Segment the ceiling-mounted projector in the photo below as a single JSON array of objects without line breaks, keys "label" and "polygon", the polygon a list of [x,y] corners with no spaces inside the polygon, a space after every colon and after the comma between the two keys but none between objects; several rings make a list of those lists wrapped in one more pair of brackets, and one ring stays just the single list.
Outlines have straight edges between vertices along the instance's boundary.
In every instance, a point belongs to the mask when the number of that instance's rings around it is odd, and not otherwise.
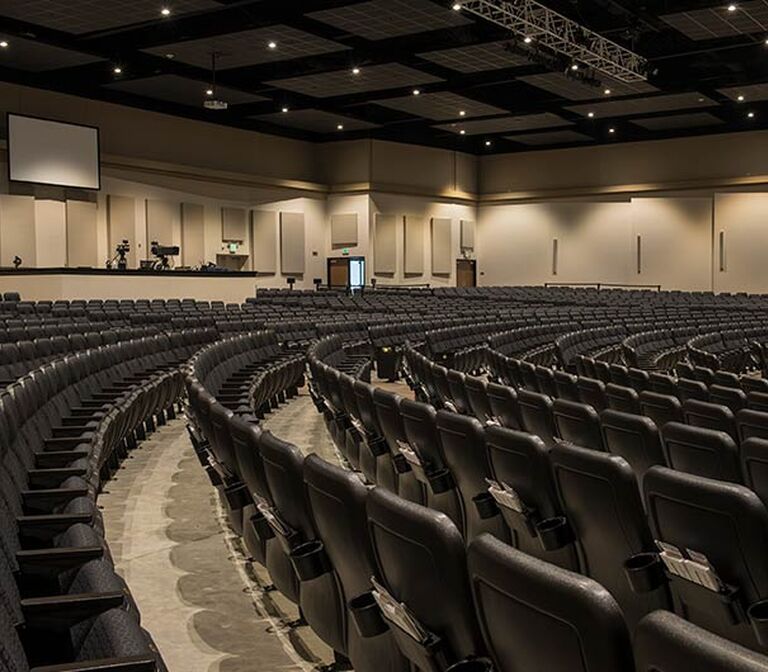
[{"label": "ceiling-mounted projector", "polygon": [[208,99],[204,101],[204,107],[207,109],[219,111],[228,109],[228,104],[226,101],[215,99]]}]

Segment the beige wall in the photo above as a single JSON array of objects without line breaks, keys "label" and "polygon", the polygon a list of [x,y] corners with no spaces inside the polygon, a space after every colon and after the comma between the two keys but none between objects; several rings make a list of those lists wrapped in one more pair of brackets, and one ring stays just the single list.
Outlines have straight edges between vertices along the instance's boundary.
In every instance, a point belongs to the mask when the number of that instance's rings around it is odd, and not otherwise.
[{"label": "beige wall", "polygon": [[602,195],[609,193],[635,194],[642,191],[669,191],[675,189],[729,188],[746,184],[761,184],[768,188],[768,130],[735,134],[706,136],[645,142],[488,156],[480,158],[479,189],[484,199],[518,199],[569,198]]},{"label": "beige wall", "polygon": [[[313,144],[8,84],[0,84],[0,109],[100,126],[104,159],[102,189],[95,197],[96,221],[71,234],[65,202],[84,194],[55,189],[7,185],[4,153],[0,147],[0,258],[7,265],[11,249],[24,248],[25,266],[65,264],[68,255],[62,240],[90,242],[88,252],[75,261],[101,266],[113,252],[108,240],[108,196],[131,198],[135,211],[132,240],[137,260],[148,257],[147,200],[176,213],[181,203],[198,204],[203,212],[202,253],[207,261],[227,251],[221,233],[221,207],[301,213],[305,222],[305,272],[298,286],[311,287],[313,277],[326,277],[326,257],[342,254],[331,245],[330,216],[355,213],[358,219],[358,244],[349,250],[352,256],[366,256],[369,280],[373,271],[373,226],[377,212],[397,217],[396,273],[378,278],[380,283],[455,284],[455,263],[449,277],[432,275],[430,219],[447,217],[451,222],[451,257],[459,258],[460,219],[476,221],[476,251],[480,285],[556,282],[604,282],[661,284],[664,288],[768,291],[768,225],[768,131],[481,157],[475,157],[454,151],[369,140]],[[424,272],[404,273],[405,216],[423,220]],[[249,286],[286,286],[277,248],[275,272],[246,282]],[[82,284],[51,285],[50,292],[95,290],[95,280],[83,275]],[[723,271],[719,270],[721,230],[725,245]],[[251,227],[240,251],[251,253]],[[184,244],[175,223],[171,242]],[[229,294],[217,281],[208,292]],[[113,283],[103,291],[131,291]],[[638,235],[641,240],[641,265],[638,271]],[[233,297],[242,290],[233,278]]]},{"label": "beige wall", "polygon": [[[378,284],[429,284],[433,286],[448,286],[455,285],[455,261],[452,265],[450,276],[432,275],[431,243],[431,229],[430,222],[432,218],[446,218],[451,220],[451,247],[454,258],[460,258],[460,220],[474,220],[476,216],[476,207],[472,204],[456,202],[443,202],[430,199],[389,194],[373,193],[371,197],[371,222],[377,213],[396,215],[397,219],[396,254],[396,270],[394,274],[385,276],[377,276]],[[422,219],[424,223],[423,229],[424,269],[422,274],[405,274],[404,261],[405,228],[403,220],[404,216],[414,216]]]}]

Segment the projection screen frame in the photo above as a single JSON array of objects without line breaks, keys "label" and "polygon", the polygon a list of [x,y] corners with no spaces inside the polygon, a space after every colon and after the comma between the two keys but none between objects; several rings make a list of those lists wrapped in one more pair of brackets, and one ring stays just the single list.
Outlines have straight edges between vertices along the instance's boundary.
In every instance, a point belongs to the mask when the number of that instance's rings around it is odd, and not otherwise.
[{"label": "projection screen frame", "polygon": [[[24,184],[67,189],[79,189],[89,191],[100,191],[102,187],[102,164],[100,142],[100,127],[86,124],[75,123],[47,117],[10,112],[6,112],[7,147],[6,145],[7,157],[7,175],[9,183]],[[97,183],[97,187],[89,187],[23,180],[13,179],[11,176],[12,156],[11,151],[12,146],[10,128],[10,117],[16,117],[36,120],[94,130],[96,134]]]}]

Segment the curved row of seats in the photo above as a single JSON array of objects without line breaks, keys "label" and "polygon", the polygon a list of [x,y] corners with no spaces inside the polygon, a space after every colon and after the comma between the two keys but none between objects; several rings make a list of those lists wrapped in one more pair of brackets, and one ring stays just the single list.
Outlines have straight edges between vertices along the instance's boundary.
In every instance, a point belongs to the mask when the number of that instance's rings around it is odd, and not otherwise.
[{"label": "curved row of seats", "polygon": [[0,657],[5,669],[21,672],[31,669],[64,671],[129,670],[152,672],[166,669],[149,635],[141,628],[140,615],[127,587],[115,572],[104,537],[103,524],[95,501],[101,487],[126,455],[146,433],[173,416],[182,389],[179,365],[204,343],[216,337],[213,331],[162,334],[103,346],[59,358],[27,373],[0,393],[0,591]]},{"label": "curved row of seats", "polygon": [[[473,384],[459,372],[447,372],[458,384],[441,386],[440,366],[411,350],[409,360],[417,378],[431,376],[434,383],[425,385],[445,404],[447,390],[450,412],[473,414],[475,408],[489,409],[478,416],[493,424],[501,422],[523,429],[541,438],[556,462],[563,459],[562,453],[570,451],[571,470],[585,475],[589,469],[574,454],[581,451],[581,459],[595,461],[606,449],[621,457],[631,483],[642,483],[654,538],[687,551],[691,549],[730,579],[741,596],[732,602],[724,599],[725,582],[718,590],[697,591],[677,578],[672,585],[677,609],[708,628],[755,648],[762,649],[765,641],[758,636],[755,620],[749,617],[749,607],[762,608],[766,587],[758,588],[753,578],[744,587],[738,578],[740,566],[757,575],[765,565],[756,548],[747,546],[744,528],[732,532],[736,520],[755,524],[749,533],[760,539],[768,529],[768,512],[755,492],[741,486],[739,491],[722,481],[746,482],[765,496],[761,470],[768,456],[768,443],[764,439],[768,425],[768,414],[747,410],[738,411],[736,421],[728,407],[690,399],[684,402],[682,417],[689,425],[678,422],[659,422],[661,438],[653,422],[640,415],[610,411],[597,415],[603,407],[594,401],[594,387],[586,400],[551,399],[546,394],[502,387],[506,398],[504,412],[492,416],[492,399],[500,393],[476,378]],[[706,539],[684,531],[684,521],[691,525],[701,501],[707,501],[710,514],[699,514],[699,522],[712,533]],[[677,511],[666,509],[672,519],[659,524],[654,489],[663,491],[666,498],[676,501]],[[740,550],[728,556],[720,545],[732,533],[740,535],[732,540]],[[614,490],[622,478],[616,474],[610,477],[605,469],[602,478],[608,478]],[[591,505],[595,511],[602,509],[593,492]],[[744,438],[740,464],[737,442]],[[732,433],[725,431],[727,419],[733,422]],[[576,488],[575,476],[570,474],[570,489]],[[728,609],[716,609],[718,601],[727,603]],[[557,474],[558,464],[550,464],[550,470]],[[581,495],[586,503],[589,494],[587,489]],[[628,502],[613,493],[614,501]],[[600,543],[605,544],[606,535],[603,529]],[[616,529],[629,529],[625,521]],[[676,472],[653,464],[673,467]],[[594,537],[597,527],[593,523],[591,533]],[[680,545],[679,540],[687,537],[686,544]],[[741,609],[739,618],[731,612]],[[609,508],[603,501],[603,512]]]},{"label": "curved row of seats", "polygon": [[[483,627],[484,644],[499,670],[536,669],[632,669],[626,622],[636,625],[635,647],[647,642],[643,633],[649,628],[660,640],[638,658],[642,669],[681,669],[685,663],[684,649],[714,636],[655,609],[676,606],[680,595],[679,578],[648,571],[647,563],[657,557],[652,539],[662,530],[698,539],[697,532],[686,529],[698,496],[711,495],[732,517],[725,522],[712,515],[708,532],[722,533],[737,520],[753,516],[752,524],[739,529],[739,543],[749,545],[750,561],[758,561],[757,549],[768,522],[768,514],[748,491],[723,492],[721,483],[706,482],[715,492],[702,494],[700,478],[686,484],[687,475],[656,466],[643,482],[654,513],[652,535],[635,478],[627,463],[609,454],[563,445],[550,448],[531,434],[500,427],[483,426],[477,419],[375,389],[378,428],[391,464],[405,463],[408,468],[396,467],[395,481],[364,473],[365,478],[379,486],[370,493],[366,516],[383,587],[435,638],[448,637],[446,621],[434,613],[451,615],[451,621],[471,629],[471,616],[459,616],[445,594],[445,568],[433,558],[444,558],[447,565],[465,542],[469,544],[469,574],[475,594],[476,616]],[[743,598],[756,616],[731,624],[716,595],[686,595],[680,611],[709,614],[701,625],[752,648],[759,648],[752,622],[759,622],[766,587],[747,586]],[[768,659],[715,639],[721,647],[702,658],[700,670],[739,669],[748,663],[768,670]],[[436,546],[417,520],[434,516],[442,512],[458,539],[454,553]],[[351,427],[363,427],[364,442],[379,443],[367,428],[360,406],[343,407],[344,399],[335,394],[326,400],[337,414],[349,414]],[[402,653],[424,669],[442,669],[423,649],[394,628]],[[318,390],[331,389],[338,372],[317,362],[312,379]],[[690,487],[691,507],[678,512],[664,510],[684,487]],[[377,516],[382,515],[388,550],[377,552]],[[571,635],[554,626],[566,622],[583,645],[574,650],[567,643]],[[582,585],[582,597],[592,598],[590,627],[575,585]],[[583,649],[591,637],[607,658],[593,657]],[[462,649],[470,660],[484,650],[476,645]],[[473,559],[483,555],[483,567],[491,576],[473,568]],[[672,655],[668,642],[676,641],[682,647]],[[425,591],[414,594],[408,587],[421,583]],[[574,569],[600,581],[576,577]],[[384,514],[380,508],[382,499],[391,507]],[[418,549],[432,560],[420,562]],[[627,578],[634,569],[635,590]],[[451,574],[456,580],[462,560]],[[594,489],[601,480],[607,487]]]}]

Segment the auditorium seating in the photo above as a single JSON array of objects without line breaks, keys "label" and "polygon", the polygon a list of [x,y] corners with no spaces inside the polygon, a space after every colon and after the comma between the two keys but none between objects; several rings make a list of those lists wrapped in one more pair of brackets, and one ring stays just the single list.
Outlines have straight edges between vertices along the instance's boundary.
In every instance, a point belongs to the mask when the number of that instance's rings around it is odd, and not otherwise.
[{"label": "auditorium seating", "polygon": [[[112,566],[95,500],[102,486],[147,433],[174,417],[184,394],[189,435],[202,468],[221,497],[231,529],[242,537],[250,561],[264,566],[276,590],[300,608],[300,620],[282,626],[308,626],[333,650],[336,667],[388,672],[415,667],[432,672],[516,672],[520,669],[663,671],[686,667],[685,646],[695,646],[690,660],[704,671],[767,669],[765,553],[768,487],[768,382],[762,379],[765,303],[761,297],[529,287],[368,291],[362,295],[261,290],[242,305],[188,300],[52,303],[4,297],[0,330],[0,434],[2,440],[2,649],[11,669],[103,658],[131,661],[141,670],[164,669],[153,642],[140,624],[138,608]],[[264,429],[262,421],[294,398],[305,383],[340,458],[337,467]],[[87,608],[75,617],[61,605],[80,594]],[[82,559],[75,568],[52,572],[60,556]],[[378,386],[379,379],[407,382],[398,393]]]}]

